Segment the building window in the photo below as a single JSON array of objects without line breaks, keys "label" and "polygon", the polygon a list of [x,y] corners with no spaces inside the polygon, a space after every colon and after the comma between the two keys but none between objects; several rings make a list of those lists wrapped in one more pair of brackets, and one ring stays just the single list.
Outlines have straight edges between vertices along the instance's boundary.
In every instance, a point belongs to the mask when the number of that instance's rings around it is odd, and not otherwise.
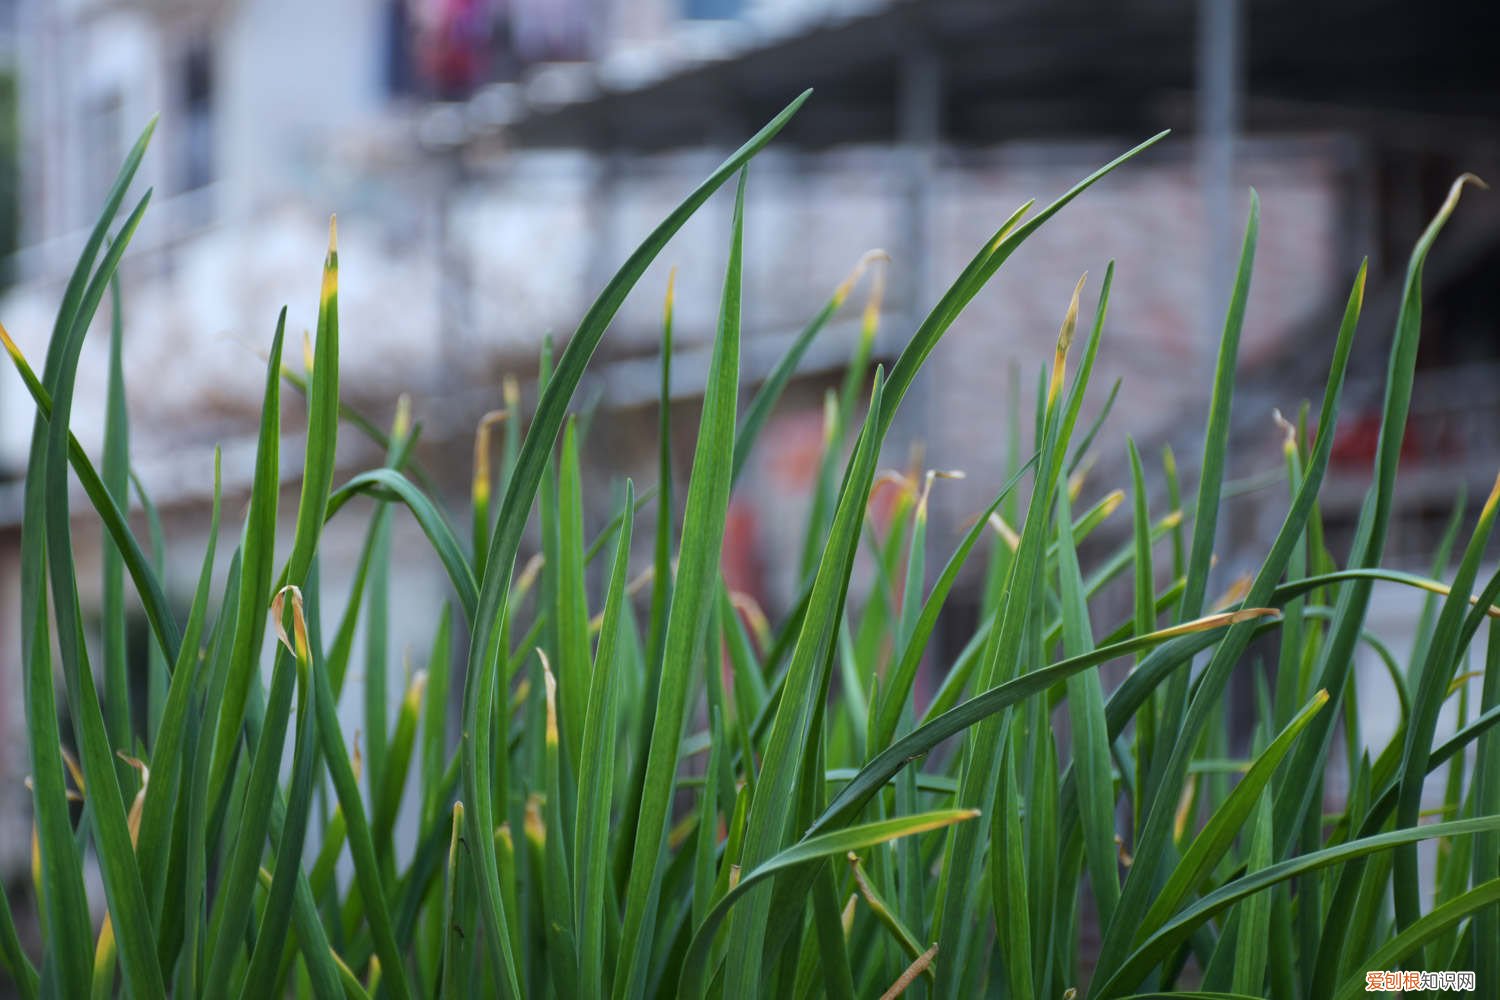
[{"label": "building window", "polygon": [[180,137],[177,168],[179,191],[189,191],[204,187],[214,180],[214,86],[211,50],[206,41],[198,41],[189,45],[184,52],[179,69],[180,121]]},{"label": "building window", "polygon": [[743,0],[683,0],[683,17],[692,20],[735,20],[740,18],[743,12]]}]

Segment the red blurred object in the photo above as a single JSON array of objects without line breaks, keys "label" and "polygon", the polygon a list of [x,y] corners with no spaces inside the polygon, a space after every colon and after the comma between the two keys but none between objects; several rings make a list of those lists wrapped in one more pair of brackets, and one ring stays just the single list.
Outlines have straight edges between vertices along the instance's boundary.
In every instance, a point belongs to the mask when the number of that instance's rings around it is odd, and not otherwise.
[{"label": "red blurred object", "polygon": [[732,592],[741,592],[749,595],[760,603],[764,603],[763,585],[764,567],[759,552],[758,518],[752,506],[738,497],[733,497],[727,511],[721,558],[721,571],[726,584]]},{"label": "red blurred object", "polygon": [[449,99],[466,97],[489,76],[496,14],[492,0],[418,0],[412,7],[418,30],[418,64],[422,77],[439,96]]},{"label": "red blurred object", "polygon": [[[1403,461],[1422,462],[1454,458],[1465,453],[1463,437],[1448,413],[1418,413],[1409,416],[1401,443],[1400,456]],[[1367,411],[1339,423],[1330,454],[1331,465],[1346,470],[1367,469],[1373,466],[1379,445],[1380,415],[1377,411]]]}]

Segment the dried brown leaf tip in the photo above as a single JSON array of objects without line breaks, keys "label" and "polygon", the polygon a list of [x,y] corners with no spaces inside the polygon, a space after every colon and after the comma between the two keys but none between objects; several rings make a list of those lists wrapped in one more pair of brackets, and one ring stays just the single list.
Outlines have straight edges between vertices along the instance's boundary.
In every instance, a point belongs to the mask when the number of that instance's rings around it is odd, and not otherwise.
[{"label": "dried brown leaf tip", "polygon": [[1500,476],[1497,476],[1495,482],[1483,508],[1483,516],[1487,516],[1493,511],[1500,499]]},{"label": "dried brown leaf tip", "polygon": [[1090,454],[1084,457],[1078,468],[1069,474],[1067,482],[1068,495],[1070,503],[1075,502],[1081,494],[1088,475],[1097,461],[1096,455]]},{"label": "dried brown leaf tip", "polygon": [[542,666],[545,688],[546,710],[546,719],[545,740],[548,745],[555,745],[558,741],[558,730],[556,700],[556,679],[550,666],[550,662],[544,650],[538,646],[535,652]]},{"label": "dried brown leaf tip", "polygon": [[[300,589],[294,585],[288,585],[276,593],[271,605],[272,620],[279,640],[297,659],[305,661],[311,657],[302,595]],[[290,594],[295,642],[287,634],[284,623],[285,611],[285,600]]]},{"label": "dried brown leaf tip", "polygon": [[321,303],[325,308],[337,297],[337,279],[338,263],[337,240],[337,223],[336,214],[329,218],[329,245],[324,269],[321,293]]},{"label": "dried brown leaf tip", "polygon": [[1297,435],[1295,426],[1283,416],[1279,408],[1273,408],[1272,412],[1273,422],[1283,433],[1283,440],[1282,445],[1284,453],[1288,455],[1293,454],[1296,450],[1296,443]]},{"label": "dried brown leaf tip", "polygon": [[1066,368],[1067,356],[1075,335],[1081,294],[1087,277],[1086,271],[1076,284],[1058,336],[1050,385],[1048,390],[1047,405],[1052,406],[1061,388]]},{"label": "dried brown leaf tip", "polygon": [[935,943],[915,959],[885,993],[881,995],[881,1000],[894,1000],[906,991],[911,985],[933,962],[938,951],[938,944]]},{"label": "dried brown leaf tip", "polygon": [[[849,274],[837,287],[832,298],[835,308],[841,306],[865,272],[875,263],[889,263],[891,257],[882,249],[873,249],[863,254]],[[875,308],[878,312],[883,281],[882,271],[876,270],[876,288],[871,290]]]},{"label": "dried brown leaf tip", "polygon": [[966,478],[966,473],[962,470],[927,470],[923,478],[923,483],[917,498],[916,509],[916,517],[920,520],[926,521],[929,500],[933,483],[938,479],[951,480],[962,480]]},{"label": "dried brown leaf tip", "polygon": [[392,438],[397,441],[403,441],[410,435],[413,423],[411,396],[404,392],[398,396],[392,424]]},{"label": "dried brown leaf tip", "polygon": [[0,343],[11,357],[19,361],[24,360],[24,356],[3,324],[0,324]]},{"label": "dried brown leaf tip", "polygon": [[1252,575],[1244,574],[1234,579],[1223,595],[1210,606],[1217,610],[1226,610],[1242,602],[1248,594],[1253,583]]},{"label": "dried brown leaf tip", "polygon": [[1274,608],[1261,607],[1243,609],[1209,615],[1154,633],[1158,637],[1163,639],[1191,633],[1205,631],[1250,621],[1265,617],[1279,617],[1280,611]]},{"label": "dried brown leaf tip", "polygon": [[663,325],[669,325],[672,320],[675,304],[675,281],[678,268],[674,265],[669,269],[663,308]]},{"label": "dried brown leaf tip", "polygon": [[476,502],[483,502],[488,500],[491,488],[491,467],[490,463],[491,433],[494,427],[508,418],[510,414],[510,409],[490,410],[479,420],[476,430],[473,461],[473,482],[472,489],[473,497]]},{"label": "dried brown leaf tip", "polygon": [[1020,227],[1031,208],[1035,203],[1035,199],[1028,199],[1017,210],[1010,219],[995,237],[990,245],[989,250],[992,254],[997,251],[1008,238]]}]

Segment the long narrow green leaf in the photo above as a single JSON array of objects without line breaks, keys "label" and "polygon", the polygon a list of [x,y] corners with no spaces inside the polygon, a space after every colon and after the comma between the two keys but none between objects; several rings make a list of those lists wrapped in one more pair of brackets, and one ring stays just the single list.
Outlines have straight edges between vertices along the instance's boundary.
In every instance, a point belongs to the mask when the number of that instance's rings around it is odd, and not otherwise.
[{"label": "long narrow green leaf", "polygon": [[[1065,363],[1075,334],[1080,298],[1084,282],[1081,278],[1075,288],[1059,333],[1050,383],[1038,405],[1044,408],[1041,453],[1019,547],[1009,567],[994,625],[990,630],[976,680],[977,689],[985,692],[1014,677],[1023,664],[1022,647],[1039,591],[1054,494],[1070,438],[1097,353],[1108,302],[1108,288],[1102,289],[1090,338],[1068,395],[1062,396]],[[939,994],[952,997],[961,987],[961,978],[968,967],[968,950],[975,922],[971,914],[981,881],[982,854],[977,827],[959,827],[950,831],[939,880],[936,927],[940,952],[946,958],[939,972]],[[981,722],[967,740],[956,803],[985,811],[993,809],[1000,779],[994,764],[1007,733],[1010,716]]]},{"label": "long narrow green leaf", "polygon": [[47,386],[54,405],[47,425],[45,461],[46,547],[52,585],[58,644],[73,722],[90,799],[90,814],[112,922],[116,933],[127,987],[138,997],[164,996],[163,976],[157,963],[148,908],[136,865],[115,763],[83,638],[83,629],[74,567],[68,497],[69,427],[78,361],[89,323],[150,198],[149,190],[123,225],[85,291],[72,326],[62,343],[53,345],[60,354]]},{"label": "long narrow green leaf", "polygon": [[1104,1000],[1119,996],[1142,980],[1147,972],[1205,922],[1240,900],[1287,880],[1401,845],[1439,837],[1467,836],[1500,828],[1500,816],[1446,822],[1378,834],[1290,859],[1243,876],[1220,887],[1180,913],[1134,950],[1124,964],[1091,991],[1091,996]]},{"label": "long narrow green leaf", "polygon": [[590,697],[590,673],[588,603],[584,577],[583,524],[583,491],[576,420],[570,418],[564,428],[559,480],[560,563],[557,568],[557,620],[560,730],[566,760],[575,773],[579,771],[586,712]]},{"label": "long narrow green leaf", "polygon": [[[239,995],[244,1000],[270,995],[275,992],[274,980],[287,940],[294,894],[301,871],[302,850],[307,829],[317,765],[317,722],[311,686],[312,656],[300,591],[288,586],[291,597],[289,613],[293,622],[290,640],[282,631],[281,639],[295,657],[297,685],[297,724],[293,753],[291,787],[286,813],[277,847],[275,868],[250,961]],[[275,607],[272,615],[280,629],[282,616]]]},{"label": "long narrow green leaf", "polygon": [[991,239],[984,245],[920,326],[891,369],[887,389],[888,400],[878,436],[883,439],[890,426],[900,402],[930,353],[961,311],[1019,246],[1065,206],[1103,177],[1161,140],[1170,133],[1163,131],[1121,155],[1084,178],[1031,219],[1021,222],[1031,203],[1026,203],[1004,222]]},{"label": "long narrow green leaf", "polygon": [[222,483],[220,456],[216,448],[214,468],[214,486],[208,541],[180,652],[174,668],[151,761],[152,779],[145,792],[136,851],[143,884],[148,887],[152,922],[160,922],[165,901],[167,856],[174,820],[171,811],[179,801],[179,777],[191,772],[191,761],[184,757],[183,749],[192,696],[199,679],[199,644],[207,614],[220,519]]},{"label": "long narrow green leaf", "polygon": [[989,516],[1010,496],[1033,463],[1029,462],[1011,476],[989,507],[975,521],[945,566],[923,604],[895,666],[888,673],[877,706],[876,720],[871,728],[870,749],[884,748],[895,733],[901,712],[908,700],[920,664],[947,598],[974,547],[986,529]]},{"label": "long narrow green leaf", "polygon": [[[1021,672],[1017,677],[968,700],[917,728],[866,763],[833,800],[809,829],[808,834],[820,833],[846,825],[891,777],[943,741],[983,719],[1063,681],[1074,673],[1173,639],[1228,627],[1274,614],[1266,609],[1250,609],[1217,614],[1192,622],[1166,628],[1141,637],[1134,637],[1043,667]],[[1179,662],[1193,652],[1188,650],[1175,657]]]},{"label": "long narrow green leaf", "polygon": [[[1245,601],[1258,606],[1270,597],[1301,535],[1323,479],[1330,457],[1340,397],[1361,304],[1365,271],[1361,268],[1343,314],[1319,416],[1317,441],[1301,485],[1264,562],[1250,586]],[[1120,903],[1101,943],[1098,968],[1100,977],[1109,977],[1125,957],[1140,921],[1144,917],[1175,825],[1176,797],[1163,791],[1151,802],[1145,826],[1136,842],[1135,862],[1123,886]],[[1154,781],[1157,789],[1180,789],[1192,751],[1219,705],[1230,672],[1253,636],[1252,628],[1233,629],[1218,646],[1199,680],[1181,727],[1173,728],[1173,743],[1161,766],[1163,773]]]},{"label": "long narrow green leaf", "polygon": [[652,920],[656,907],[674,778],[678,761],[691,669],[703,644],[718,566],[728,501],[740,352],[740,308],[745,174],[741,173],[736,197],[730,249],[719,322],[686,504],[678,570],[667,626],[658,699],[634,844],[614,987],[616,996],[634,996],[643,988],[652,942]]},{"label": "long narrow green leaf", "polygon": [[695,932],[683,965],[676,995],[686,998],[701,997],[705,982],[707,953],[716,933],[734,904],[758,883],[780,872],[828,857],[854,852],[901,837],[912,836],[978,817],[972,810],[950,809],[879,821],[817,835],[808,835],[748,872],[720,899]]},{"label": "long narrow green leaf", "polygon": [[[126,640],[126,615],[124,603],[124,570],[120,551],[106,533],[101,546],[102,576],[101,597],[103,676],[106,727],[112,745],[118,748],[132,748],[134,738],[131,715]],[[129,465],[129,434],[123,371],[123,320],[118,277],[110,281],[111,317],[102,470],[105,487],[121,510],[128,509],[130,480]],[[122,788],[127,797],[135,792],[135,778],[129,766],[120,760],[117,769]]]},{"label": "long narrow green leaf", "polygon": [[[851,467],[850,483],[840,498],[787,674],[785,690],[795,694],[781,699],[765,751],[747,826],[742,867],[760,865],[784,846],[788,838],[797,768],[808,753],[815,718],[827,693],[836,633],[843,616],[843,607],[879,449],[877,430],[883,403],[883,371],[877,371],[868,414]],[[761,967],[760,947],[771,899],[767,891],[753,895],[730,927],[730,945],[726,970],[726,987],[733,995],[755,996]]]},{"label": "long narrow green leaf", "polygon": [[356,494],[385,491],[406,505],[434,548],[458,596],[466,617],[472,622],[477,602],[477,589],[474,576],[451,527],[431,499],[396,469],[384,468],[358,474],[331,494],[326,515],[331,518]]},{"label": "long narrow green leaf", "polygon": [[209,700],[217,714],[209,788],[211,803],[220,801],[229,773],[261,647],[262,617],[270,601],[274,540],[279,490],[279,373],[285,333],[286,308],[280,310],[270,352],[249,506],[240,544],[240,573],[234,625],[225,672],[215,677]]},{"label": "long narrow green leaf", "polygon": [[[1500,505],[1500,479],[1498,477],[1481,513],[1455,579],[1452,591],[1443,603],[1419,677],[1405,736],[1398,778],[1396,821],[1398,828],[1418,823],[1427,763],[1438,719],[1460,661],[1460,634],[1468,603],[1467,597],[1475,581]],[[1421,914],[1418,863],[1415,848],[1402,847],[1394,852],[1393,890],[1398,931],[1411,927]]]},{"label": "long narrow green leaf", "polygon": [[[110,540],[120,553],[126,570],[141,599],[149,626],[169,658],[175,657],[179,642],[177,625],[168,612],[161,582],[131,531],[125,517],[75,436],[70,433],[68,457],[80,484],[102,522]],[[32,398],[42,419],[50,419],[52,404],[50,392],[36,375],[26,358],[4,327],[0,324],[0,347],[4,348]]]},{"label": "long narrow green leaf", "polygon": [[630,555],[634,509],[633,483],[627,479],[621,532],[610,575],[600,633],[592,667],[578,778],[579,795],[574,838],[574,907],[577,920],[576,939],[579,952],[579,987],[583,996],[604,996],[604,956],[603,939],[604,917],[607,893],[609,812],[616,774],[615,752],[622,652],[620,621],[625,598],[626,576]]},{"label": "long narrow green leaf", "polygon": [[[1454,182],[1444,202],[1413,249],[1405,277],[1401,305],[1390,350],[1373,480],[1360,513],[1348,562],[1350,568],[1360,569],[1376,567],[1383,554],[1393,499],[1395,480],[1410,405],[1421,322],[1421,280],[1426,257],[1455,209],[1464,185],[1478,180],[1466,174]],[[1333,632],[1323,645],[1314,671],[1316,687],[1329,691],[1334,711],[1315,721],[1301,745],[1294,752],[1289,773],[1312,773],[1314,761],[1323,759],[1333,738],[1333,722],[1339,715],[1346,684],[1350,676],[1353,652],[1369,603],[1370,585],[1358,583],[1340,590]],[[1288,832],[1299,827],[1313,805],[1314,782],[1294,782],[1283,787],[1276,798],[1277,843],[1289,843]]]},{"label": "long narrow green leaf", "polygon": [[[803,94],[727,160],[651,233],[613,278],[580,323],[553,378],[548,383],[506,489],[486,565],[470,645],[464,703],[463,776],[471,838],[487,844],[493,825],[490,747],[495,676],[499,663],[499,648],[495,640],[523,528],[542,475],[546,454],[551,450],[569,402],[600,339],[627,294],[667,242],[712,194],[775,136],[806,99]],[[480,910],[483,917],[486,947],[501,987],[511,997],[521,993],[514,957],[505,943],[508,934],[499,896],[499,872],[489,851],[479,851]],[[651,868],[656,868],[655,848],[651,849]],[[644,909],[644,893],[636,908]],[[625,940],[632,940],[639,932],[634,930]]]},{"label": "long narrow green leaf", "polygon": [[1327,693],[1320,691],[1255,760],[1245,775],[1195,838],[1167,879],[1141,924],[1136,939],[1148,936],[1158,928],[1212,871],[1243,827],[1271,778],[1299,735],[1313,718],[1327,703]]},{"label": "long narrow green leaf", "polygon": [[[1067,678],[1068,707],[1079,795],[1085,859],[1101,922],[1107,925],[1119,896],[1118,862],[1115,847],[1115,802],[1114,781],[1110,771],[1109,742],[1102,684],[1097,671],[1086,671]],[[1057,518],[1060,588],[1062,602],[1064,652],[1070,656],[1087,655],[1095,646],[1074,539],[1069,499],[1066,490],[1059,492]]]}]

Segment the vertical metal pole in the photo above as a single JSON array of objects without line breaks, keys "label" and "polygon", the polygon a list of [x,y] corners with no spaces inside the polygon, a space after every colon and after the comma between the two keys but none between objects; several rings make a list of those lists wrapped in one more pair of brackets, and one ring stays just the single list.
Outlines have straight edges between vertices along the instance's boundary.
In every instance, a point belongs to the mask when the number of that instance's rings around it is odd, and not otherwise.
[{"label": "vertical metal pole", "polygon": [[[1234,194],[1235,144],[1241,116],[1243,81],[1241,0],[1199,0],[1197,30],[1197,169],[1202,198],[1207,271],[1203,299],[1203,331],[1219,330],[1235,273],[1238,226],[1233,216]],[[1202,342],[1205,372],[1212,373],[1218,340],[1206,336]]]},{"label": "vertical metal pole", "polygon": [[[938,151],[942,132],[943,86],[941,61],[932,44],[920,38],[902,52],[896,114],[902,193],[900,243],[895,249],[894,275],[905,275],[900,287],[905,311],[914,320],[932,305],[933,290],[931,261],[935,252],[934,214]],[[906,444],[927,439],[937,420],[931,383],[936,371],[929,366],[927,373],[913,384],[905,408]]]},{"label": "vertical metal pole", "polygon": [[[1201,303],[1200,367],[1202,387],[1212,386],[1221,328],[1232,290],[1240,230],[1234,218],[1235,144],[1241,112],[1243,79],[1241,47],[1241,0],[1198,0],[1197,43],[1197,170],[1203,205],[1203,243],[1206,265]],[[1236,746],[1247,721],[1242,711],[1236,713],[1230,738]],[[1248,691],[1236,687],[1231,704],[1244,705]],[[1231,527],[1221,514],[1217,533],[1220,539],[1226,538]]]}]

